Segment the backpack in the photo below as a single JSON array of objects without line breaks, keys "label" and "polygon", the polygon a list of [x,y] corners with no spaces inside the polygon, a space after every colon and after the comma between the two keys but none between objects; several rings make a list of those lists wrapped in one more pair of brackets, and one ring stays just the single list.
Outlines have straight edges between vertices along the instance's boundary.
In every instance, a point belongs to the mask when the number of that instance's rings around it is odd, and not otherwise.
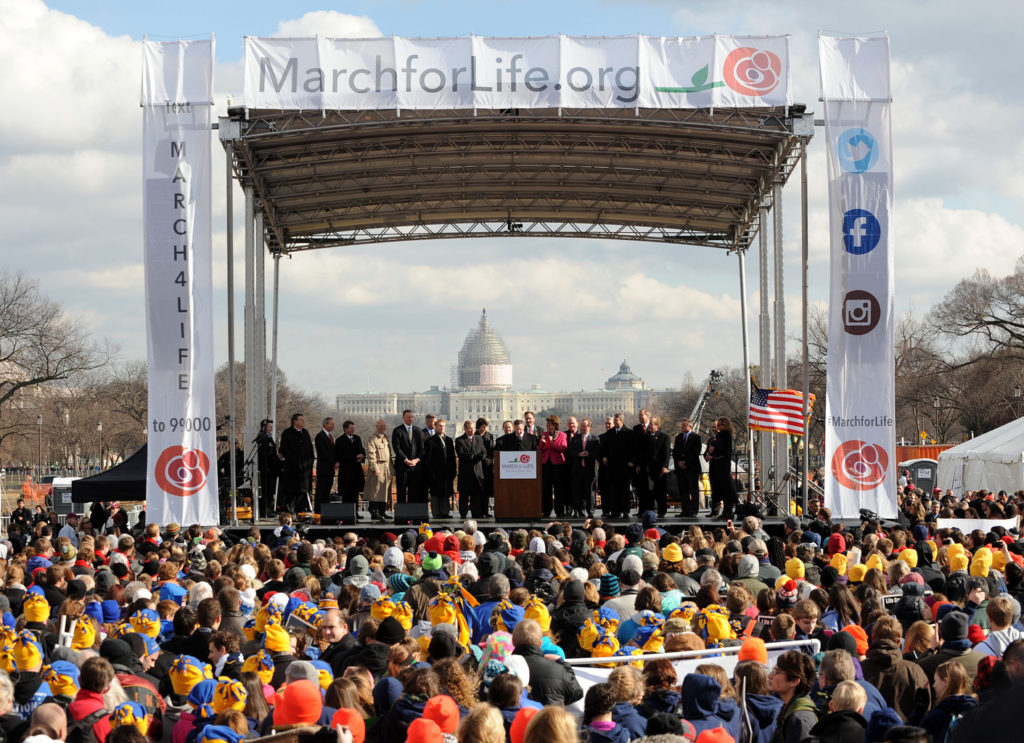
[{"label": "backpack", "polygon": [[103,708],[92,713],[81,720],[72,720],[69,725],[66,740],[67,743],[97,743],[97,740],[94,729],[94,725],[108,715],[108,712]]},{"label": "backpack", "polygon": [[944,740],[947,743],[952,740],[954,733],[956,727],[964,716],[961,712],[956,714],[952,714],[950,721],[947,727],[946,734]]}]

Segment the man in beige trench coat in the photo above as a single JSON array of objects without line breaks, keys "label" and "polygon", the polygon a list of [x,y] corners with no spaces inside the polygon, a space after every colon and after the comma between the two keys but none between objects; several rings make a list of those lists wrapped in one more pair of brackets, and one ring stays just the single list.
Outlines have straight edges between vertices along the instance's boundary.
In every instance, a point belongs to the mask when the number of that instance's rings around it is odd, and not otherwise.
[{"label": "man in beige trench coat", "polygon": [[394,472],[392,462],[392,452],[390,440],[386,433],[386,423],[382,418],[376,421],[376,431],[365,444],[367,471],[364,493],[372,518],[385,523],[385,511],[390,497],[391,483]]}]

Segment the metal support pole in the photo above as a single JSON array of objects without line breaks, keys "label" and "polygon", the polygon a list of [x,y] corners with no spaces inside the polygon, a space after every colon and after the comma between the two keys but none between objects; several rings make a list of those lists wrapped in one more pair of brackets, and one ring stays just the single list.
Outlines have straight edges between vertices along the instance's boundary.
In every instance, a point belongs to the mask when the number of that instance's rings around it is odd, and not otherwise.
[{"label": "metal support pole", "polygon": [[802,505],[806,514],[809,492],[809,457],[810,453],[809,440],[809,345],[808,341],[809,301],[808,269],[809,257],[807,142],[806,138],[801,140],[801,260],[802,282],[802,349],[803,435],[802,478],[801,485],[803,494]]},{"label": "metal support pole", "polygon": [[264,237],[264,213],[262,207],[256,211],[256,223],[254,229],[256,240],[254,258],[254,271],[256,286],[254,307],[256,322],[256,400],[258,419],[269,418],[268,411],[267,381],[266,326],[265,259],[266,251]]},{"label": "metal support pole", "polygon": [[[774,292],[775,356],[774,387],[787,388],[785,314],[783,229],[782,204],[782,182],[776,182],[773,187],[774,247]],[[774,434],[776,485],[781,483],[789,471],[788,450],[788,434]],[[790,488],[785,489],[785,504],[786,516],[792,512],[790,501]]]},{"label": "metal support pole", "polygon": [[236,491],[233,478],[236,471],[236,450],[234,443],[237,436],[236,425],[235,368],[235,342],[233,236],[233,193],[232,162],[233,146],[225,147],[226,177],[226,212],[227,318],[229,409],[230,471],[232,478],[230,486],[232,514],[232,525],[237,526],[237,514]]},{"label": "metal support pole", "polygon": [[273,255],[273,283],[272,306],[271,351],[270,392],[270,401],[268,418],[277,418],[277,391],[278,369],[278,319],[279,297],[279,278],[281,253],[276,251]]},{"label": "metal support pole", "polygon": [[[760,387],[771,387],[773,378],[771,356],[771,319],[769,309],[769,209],[765,206],[761,206],[759,216],[759,377],[758,382]],[[765,473],[772,465],[772,434],[758,432],[760,474],[763,486],[766,481]]]},{"label": "metal support pole", "polygon": [[255,306],[255,196],[253,187],[249,185],[244,187],[245,199],[245,305],[244,312],[245,354],[245,418],[243,439],[248,443],[256,437],[258,429],[259,415],[256,395],[257,391],[256,372],[259,367],[256,351],[256,336],[257,332]]},{"label": "metal support pole", "polygon": [[737,250],[739,274],[742,323],[743,365],[747,380],[748,396],[746,423],[748,463],[747,470],[747,480],[748,502],[753,493],[753,451],[752,432],[750,426],[749,383],[750,366],[747,309],[747,297],[746,282],[745,249]]}]

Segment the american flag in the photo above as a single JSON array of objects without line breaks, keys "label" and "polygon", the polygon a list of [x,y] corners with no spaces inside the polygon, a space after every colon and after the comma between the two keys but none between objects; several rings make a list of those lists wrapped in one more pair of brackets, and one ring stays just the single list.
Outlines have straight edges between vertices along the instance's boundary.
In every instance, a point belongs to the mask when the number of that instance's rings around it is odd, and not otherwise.
[{"label": "american flag", "polygon": [[[770,388],[765,389],[759,388],[751,377],[750,407],[749,412],[750,428],[755,430],[798,435],[803,435],[803,393],[793,389],[782,390]],[[815,396],[810,394],[808,412],[813,409]]]}]

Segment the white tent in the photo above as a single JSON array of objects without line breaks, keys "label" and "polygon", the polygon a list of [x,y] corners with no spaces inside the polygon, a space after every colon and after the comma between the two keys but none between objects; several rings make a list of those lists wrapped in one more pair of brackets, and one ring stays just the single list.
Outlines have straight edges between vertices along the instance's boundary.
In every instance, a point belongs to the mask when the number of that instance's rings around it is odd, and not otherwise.
[{"label": "white tent", "polygon": [[936,484],[943,489],[952,487],[958,497],[966,490],[976,490],[982,488],[993,491],[1006,490],[1010,492],[1024,488],[1024,417],[939,453]]}]

